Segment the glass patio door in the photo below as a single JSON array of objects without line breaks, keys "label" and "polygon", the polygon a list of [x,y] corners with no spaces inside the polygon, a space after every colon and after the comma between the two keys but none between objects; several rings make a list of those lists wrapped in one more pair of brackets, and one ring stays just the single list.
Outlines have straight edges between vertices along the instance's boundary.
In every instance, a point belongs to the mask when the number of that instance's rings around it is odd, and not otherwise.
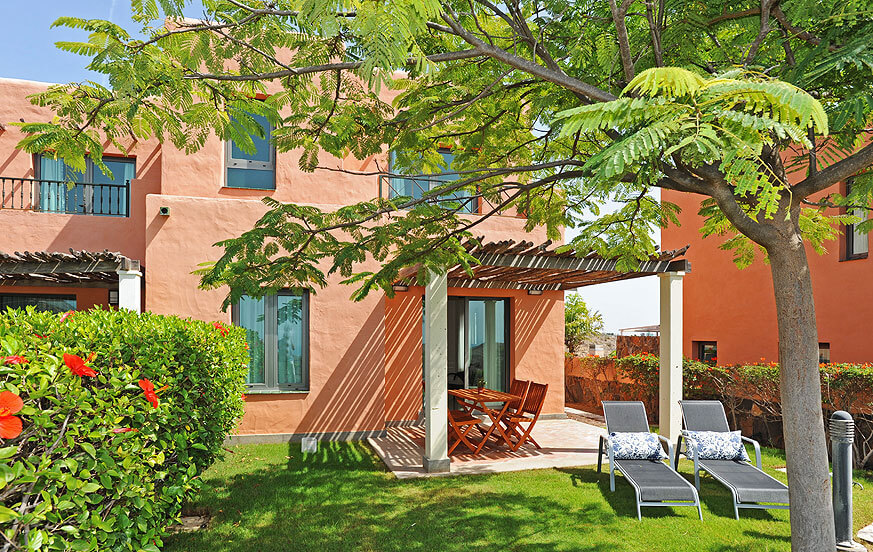
[{"label": "glass patio door", "polygon": [[507,390],[508,380],[508,360],[507,356],[508,330],[507,318],[508,312],[508,299],[462,297],[450,297],[448,303],[448,387],[452,389],[476,387],[477,381],[484,378],[486,387],[503,391]]}]

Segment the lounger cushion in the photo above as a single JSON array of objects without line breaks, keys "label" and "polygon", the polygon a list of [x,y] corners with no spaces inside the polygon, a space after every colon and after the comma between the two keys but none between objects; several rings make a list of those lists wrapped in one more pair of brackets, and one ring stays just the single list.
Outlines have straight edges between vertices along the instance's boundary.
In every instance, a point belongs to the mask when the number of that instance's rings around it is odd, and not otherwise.
[{"label": "lounger cushion", "polygon": [[703,460],[733,460],[748,461],[749,458],[743,445],[740,431],[726,432],[702,431],[685,431],[685,436],[691,440],[698,459]]},{"label": "lounger cushion", "polygon": [[666,458],[657,435],[646,432],[623,432],[619,433],[613,432],[610,436],[612,443],[614,458],[620,460],[625,459],[658,460]]}]

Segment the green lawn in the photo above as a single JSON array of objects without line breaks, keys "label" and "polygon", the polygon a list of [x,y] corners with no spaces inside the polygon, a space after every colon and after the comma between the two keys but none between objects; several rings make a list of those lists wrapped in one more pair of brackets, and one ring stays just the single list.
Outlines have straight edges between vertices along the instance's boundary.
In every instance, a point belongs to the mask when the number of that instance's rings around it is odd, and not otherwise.
[{"label": "green lawn", "polygon": [[[695,508],[644,508],[642,522],[637,521],[631,487],[618,475],[615,494],[609,491],[607,474],[598,475],[593,467],[537,470],[489,475],[463,476],[399,481],[392,477],[367,445],[359,443],[322,443],[317,454],[302,454],[298,445],[251,445],[235,447],[225,460],[206,472],[204,490],[191,508],[208,510],[213,517],[208,530],[168,537],[165,550],[183,552],[212,551],[435,551],[503,550],[524,551],[688,551],[789,550],[789,528],[787,511],[744,511],[739,522],[734,520],[729,493],[707,476],[703,478],[702,498],[704,522],[697,521]],[[873,520],[873,478],[857,473],[866,490],[855,492],[855,515],[857,522]],[[765,463],[768,468],[784,465],[779,451],[766,450]],[[783,473],[770,470],[773,475],[784,480]],[[684,461],[683,471],[687,472],[691,462]]]}]

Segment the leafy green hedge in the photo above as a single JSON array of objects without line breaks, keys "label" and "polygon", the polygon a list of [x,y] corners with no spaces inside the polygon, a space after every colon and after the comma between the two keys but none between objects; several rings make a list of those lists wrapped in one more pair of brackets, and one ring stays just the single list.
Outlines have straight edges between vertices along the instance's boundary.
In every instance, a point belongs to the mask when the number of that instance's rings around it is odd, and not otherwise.
[{"label": "leafy green hedge", "polygon": [[[776,361],[733,365],[715,365],[689,359],[683,359],[683,396],[690,399],[716,399],[722,402],[734,424],[751,419],[761,423],[769,444],[781,443],[781,407],[779,387],[780,367]],[[834,410],[844,410],[853,414],[856,430],[853,452],[856,467],[873,467],[873,364],[820,364],[823,408],[827,417]],[[620,386],[619,399],[635,398],[645,401],[650,407],[650,413],[656,411],[659,371],[659,358],[651,354],[638,354],[615,359],[581,359],[593,370],[600,368],[599,363],[614,362],[619,375],[634,382]]]},{"label": "leafy green hedge", "polygon": [[[780,366],[775,362],[766,362],[730,365],[718,365],[685,358],[683,362],[683,378],[684,396],[691,398],[702,395],[715,396],[724,400],[740,397],[753,397],[761,401],[779,403],[779,388]],[[820,364],[823,402],[834,409],[841,409],[854,412],[869,413],[873,405],[873,363],[858,364],[843,363],[839,364]],[[639,383],[653,395],[657,394],[659,374],[659,359],[656,355],[645,353],[613,359],[620,374]]]},{"label": "leafy green hedge", "polygon": [[[179,515],[182,503],[199,485],[198,477],[222,451],[222,443],[243,413],[244,381],[248,357],[243,329],[165,316],[118,311],[95,310],[58,315],[30,310],[0,312],[0,432],[7,438],[0,438],[0,529],[12,548],[26,550],[159,550],[164,529]],[[20,436],[12,437],[20,422]],[[16,395],[24,403],[16,405]]]}]

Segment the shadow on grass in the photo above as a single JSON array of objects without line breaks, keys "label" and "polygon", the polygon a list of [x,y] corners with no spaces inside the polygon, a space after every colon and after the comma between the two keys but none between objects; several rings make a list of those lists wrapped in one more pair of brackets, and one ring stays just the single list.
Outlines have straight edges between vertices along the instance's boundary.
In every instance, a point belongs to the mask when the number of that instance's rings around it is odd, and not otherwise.
[{"label": "shadow on grass", "polygon": [[213,515],[209,529],[166,538],[165,552],[352,551],[457,552],[475,550],[508,550],[520,552],[617,551],[633,552],[687,549],[718,552],[743,549],[787,551],[786,523],[769,521],[765,512],[754,512],[735,523],[729,493],[714,481],[703,479],[704,523],[698,522],[695,508],[644,508],[642,522],[637,520],[633,489],[618,475],[615,493],[609,491],[608,473],[598,474],[593,467],[570,468],[408,480],[396,480],[364,443],[322,443],[316,454],[302,454],[298,445],[253,445],[236,447],[228,460],[211,468],[204,476],[204,488],[189,509],[205,508]]},{"label": "shadow on grass", "polygon": [[[169,537],[166,541],[165,551],[197,550],[253,552],[261,550],[332,551],[364,550],[455,551],[482,549],[550,552],[565,549],[545,535],[553,536],[552,513],[566,509],[565,505],[522,492],[490,491],[483,484],[491,475],[399,481],[386,471],[366,446],[358,443],[326,443],[314,454],[302,454],[298,445],[288,447],[287,462],[238,473],[218,473],[207,479],[205,488],[191,508],[207,508],[213,515],[209,530]],[[604,523],[615,517],[611,512],[588,504],[577,513],[589,522]],[[605,543],[588,549],[603,552],[614,549]],[[265,460],[256,451],[251,462]],[[238,457],[234,461],[248,464],[246,457]]]}]

